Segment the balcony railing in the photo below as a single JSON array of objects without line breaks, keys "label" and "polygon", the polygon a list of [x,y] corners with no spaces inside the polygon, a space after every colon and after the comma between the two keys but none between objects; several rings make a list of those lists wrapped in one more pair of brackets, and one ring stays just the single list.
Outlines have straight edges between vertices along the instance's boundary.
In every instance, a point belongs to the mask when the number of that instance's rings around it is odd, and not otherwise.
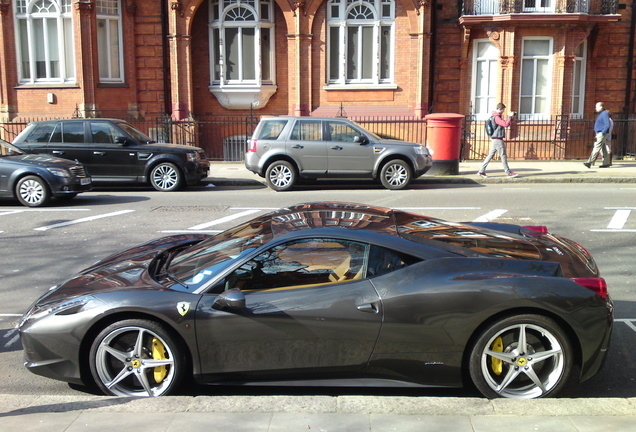
[{"label": "balcony railing", "polygon": [[490,15],[536,13],[543,14],[554,14],[567,13],[580,14],[599,15],[618,14],[618,0],[463,0],[463,15]]}]

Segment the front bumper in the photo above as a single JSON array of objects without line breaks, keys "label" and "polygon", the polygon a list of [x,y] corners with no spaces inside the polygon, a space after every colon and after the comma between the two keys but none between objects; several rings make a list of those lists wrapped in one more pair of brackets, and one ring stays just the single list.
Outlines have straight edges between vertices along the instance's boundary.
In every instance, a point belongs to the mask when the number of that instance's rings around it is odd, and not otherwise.
[{"label": "front bumper", "polygon": [[56,196],[70,194],[75,194],[84,192],[92,190],[92,181],[91,177],[74,177],[69,179],[58,179],[61,180],[50,185],[51,187],[51,192]]}]

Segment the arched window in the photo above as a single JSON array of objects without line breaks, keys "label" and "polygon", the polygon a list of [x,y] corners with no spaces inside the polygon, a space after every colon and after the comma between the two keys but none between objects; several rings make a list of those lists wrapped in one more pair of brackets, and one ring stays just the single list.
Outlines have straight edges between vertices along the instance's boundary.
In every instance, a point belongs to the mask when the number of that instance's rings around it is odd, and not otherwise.
[{"label": "arched window", "polygon": [[211,0],[209,25],[210,31],[211,86],[222,86],[226,84],[270,84],[274,82],[274,18],[272,2],[268,0]]},{"label": "arched window", "polygon": [[17,33],[18,69],[20,83],[56,83],[71,82],[75,81],[73,42],[72,13],[72,0],[16,0],[14,6]]},{"label": "arched window", "polygon": [[97,39],[99,72],[100,82],[123,82],[124,78],[122,37],[121,14],[121,0],[96,0],[97,24]]},{"label": "arched window", "polygon": [[328,83],[333,84],[383,84],[392,83],[394,74],[395,4],[393,0],[331,0],[328,4]]}]

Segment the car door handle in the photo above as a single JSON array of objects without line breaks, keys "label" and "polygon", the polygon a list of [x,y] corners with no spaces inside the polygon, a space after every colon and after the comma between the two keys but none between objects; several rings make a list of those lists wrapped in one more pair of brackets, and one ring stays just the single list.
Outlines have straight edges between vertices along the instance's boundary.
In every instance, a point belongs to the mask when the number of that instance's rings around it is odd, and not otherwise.
[{"label": "car door handle", "polygon": [[64,153],[64,151],[53,151],[50,153],[57,155],[63,155]]},{"label": "car door handle", "polygon": [[344,148],[340,146],[331,146],[333,147],[329,147],[333,150],[341,150]]},{"label": "car door handle", "polygon": [[99,151],[94,151],[93,154],[99,156],[104,156],[106,153],[107,152]]},{"label": "car door handle", "polygon": [[305,147],[301,145],[299,145],[298,144],[293,146],[290,148],[297,149],[301,149]]},{"label": "car door handle", "polygon": [[374,314],[378,313],[378,309],[375,304],[371,303],[367,303],[365,304],[357,305],[357,309],[360,311],[370,313],[374,313]]}]

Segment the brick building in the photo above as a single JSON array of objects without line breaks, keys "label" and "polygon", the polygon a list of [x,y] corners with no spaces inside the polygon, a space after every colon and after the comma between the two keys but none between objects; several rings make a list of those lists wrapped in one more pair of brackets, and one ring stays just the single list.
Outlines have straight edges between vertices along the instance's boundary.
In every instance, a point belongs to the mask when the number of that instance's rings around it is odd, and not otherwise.
[{"label": "brick building", "polygon": [[594,102],[602,99],[614,113],[634,114],[634,11],[630,0],[323,0],[139,0],[0,0],[0,121],[9,122],[38,117],[109,116],[133,119],[149,119],[168,114],[175,120],[206,119],[229,115],[246,115],[253,109],[257,115],[336,115],[343,106],[349,116],[377,115],[421,118],[430,112],[454,112],[484,119],[499,100],[518,112],[524,121],[545,121],[562,115],[571,118],[594,118]]}]

